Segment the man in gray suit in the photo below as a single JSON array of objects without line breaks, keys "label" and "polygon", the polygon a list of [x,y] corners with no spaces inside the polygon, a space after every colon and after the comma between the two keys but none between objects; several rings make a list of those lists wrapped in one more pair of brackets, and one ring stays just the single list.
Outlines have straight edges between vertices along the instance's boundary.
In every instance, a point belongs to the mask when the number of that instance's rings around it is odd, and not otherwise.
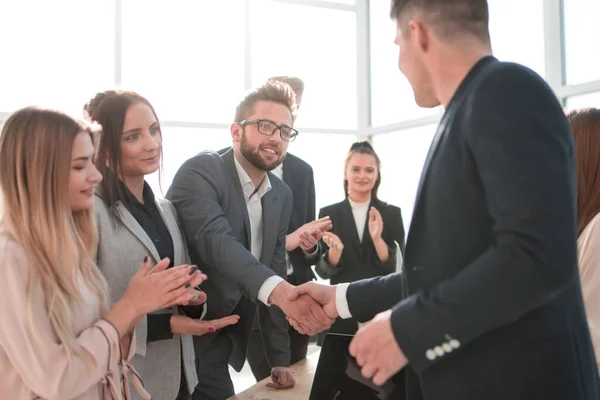
[{"label": "man in gray suit", "polygon": [[291,191],[282,181],[270,172],[282,162],[287,152],[288,142],[294,140],[298,132],[292,128],[296,106],[295,96],[289,85],[281,82],[269,81],[246,95],[236,109],[235,121],[231,126],[232,150],[221,155],[213,152],[203,152],[185,162],[177,173],[167,195],[175,206],[188,239],[191,259],[210,277],[201,287],[210,299],[207,315],[209,319],[235,314],[240,315],[240,322],[215,333],[193,338],[199,382],[192,398],[221,400],[235,394],[227,366],[228,362],[238,371],[243,367],[253,321],[257,314],[275,388],[293,387],[294,381],[287,368],[290,362],[290,345],[285,316],[298,320],[309,332],[316,332],[322,323],[331,325],[332,321],[312,298],[304,296],[293,302],[288,300],[294,287],[283,279],[286,275],[285,244],[292,203]]}]

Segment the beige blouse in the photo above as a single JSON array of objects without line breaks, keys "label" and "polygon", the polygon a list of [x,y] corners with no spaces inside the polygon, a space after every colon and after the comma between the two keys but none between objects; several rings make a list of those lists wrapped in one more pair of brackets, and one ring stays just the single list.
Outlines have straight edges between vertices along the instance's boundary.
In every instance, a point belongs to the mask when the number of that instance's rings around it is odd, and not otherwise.
[{"label": "beige blouse", "polygon": [[[79,285],[83,301],[75,313],[74,330],[78,343],[90,356],[88,361],[77,356],[67,357],[65,350],[57,340],[51,329],[41,286],[34,292],[31,309],[27,304],[27,288],[29,281],[29,265],[21,246],[12,240],[0,235],[0,292],[2,296],[0,303],[0,397],[18,400],[46,399],[51,400],[121,400],[130,398],[129,385],[122,385],[132,380],[134,386],[144,392],[134,373],[130,373],[131,366],[121,357],[119,335],[116,329],[108,321],[101,319],[99,299],[82,281]],[[135,354],[135,343],[131,344],[129,359]],[[32,313],[33,325],[28,317],[29,309]],[[148,393],[143,393],[144,398],[149,398]]]},{"label": "beige blouse", "polygon": [[600,214],[597,214],[582,232],[578,239],[579,268],[582,290],[587,317],[598,366],[600,373]]}]

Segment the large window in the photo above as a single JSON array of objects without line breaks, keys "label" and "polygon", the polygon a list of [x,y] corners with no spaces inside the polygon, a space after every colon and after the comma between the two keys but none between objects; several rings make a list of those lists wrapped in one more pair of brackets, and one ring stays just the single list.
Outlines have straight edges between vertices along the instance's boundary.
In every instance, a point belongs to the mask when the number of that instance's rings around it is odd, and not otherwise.
[{"label": "large window", "polygon": [[268,78],[277,75],[293,75],[303,78],[306,87],[302,102],[302,111],[299,116],[297,125],[333,129],[355,129],[357,125],[356,62],[356,14],[350,11],[323,8],[265,0],[252,0],[250,14],[251,60],[252,84],[256,85]]},{"label": "large window", "polygon": [[564,14],[564,24],[567,84],[577,84],[600,79],[600,53],[598,50],[598,38],[600,38],[600,25],[597,20],[600,15],[600,1],[596,0],[563,0]]},{"label": "large window", "polygon": [[375,136],[373,142],[376,151],[381,160],[382,180],[379,192],[379,198],[401,208],[405,231],[408,232],[412,216],[415,198],[423,167],[436,127],[435,125],[426,125],[418,128],[407,129],[402,131],[382,134]]},{"label": "large window", "polygon": [[[296,124],[301,134],[288,150],[308,162],[314,169],[318,209],[343,199],[343,161],[352,142],[369,135],[383,163],[380,198],[401,207],[406,230],[410,223],[421,172],[441,108],[425,109],[416,106],[411,85],[399,70],[394,22],[389,19],[390,0],[0,0],[0,124],[15,109],[34,104],[50,106],[81,116],[83,105],[98,91],[118,87],[136,91],[150,99],[163,123],[164,165],[161,193],[165,194],[182,162],[203,150],[218,150],[232,144],[228,127],[243,93],[275,75],[296,75],[305,81],[305,94]],[[521,62],[548,79],[566,108],[600,107],[600,52],[596,51],[600,28],[596,20],[600,12],[600,0],[489,0],[491,37],[494,54],[501,60]],[[248,375],[236,381],[237,391],[255,382]],[[157,194],[161,192],[156,174],[148,178]]]},{"label": "large window", "polygon": [[502,61],[510,61],[522,64],[532,69],[542,76],[545,76],[544,18],[544,0],[489,0],[490,26],[490,35],[495,56]]},{"label": "large window", "polygon": [[323,134],[305,133],[301,132],[297,139],[289,145],[287,151],[301,158],[312,166],[314,174],[316,193],[316,212],[318,215],[319,209],[328,205],[342,201],[344,198],[343,183],[344,163],[346,155],[350,147],[357,139],[356,135],[333,134]]},{"label": "large window", "polygon": [[587,108],[589,107],[600,108],[600,92],[594,92],[586,94],[575,96],[567,98],[567,103],[566,108],[569,110],[581,108]]},{"label": "large window", "polygon": [[371,116],[373,126],[385,125],[421,117],[434,115],[440,111],[437,109],[427,109],[418,107],[415,102],[412,88],[408,81],[400,71],[398,65],[399,48],[395,44],[396,26],[389,16],[389,1],[370,1],[370,32],[371,38],[370,43]]},{"label": "large window", "polygon": [[122,87],[140,92],[152,102],[163,120],[174,120],[212,122],[230,122],[233,117],[236,101],[244,91],[244,9],[242,0],[212,1],[182,0],[173,1],[151,0],[123,0]]},{"label": "large window", "polygon": [[21,0],[19,1],[2,1],[0,8],[0,54],[0,111],[11,112],[19,108],[33,104],[61,109],[78,116],[82,115],[82,106],[98,91],[114,84],[114,1],[96,0],[63,0],[59,1]]},{"label": "large window", "polygon": [[166,196],[167,191],[171,184],[173,179],[179,168],[185,161],[202,151],[207,150],[217,151],[226,147],[231,146],[231,140],[230,131],[225,129],[203,129],[181,128],[166,127],[162,129],[163,139],[163,168],[161,181],[159,186],[158,172],[149,177],[148,181],[156,194],[161,193]]}]

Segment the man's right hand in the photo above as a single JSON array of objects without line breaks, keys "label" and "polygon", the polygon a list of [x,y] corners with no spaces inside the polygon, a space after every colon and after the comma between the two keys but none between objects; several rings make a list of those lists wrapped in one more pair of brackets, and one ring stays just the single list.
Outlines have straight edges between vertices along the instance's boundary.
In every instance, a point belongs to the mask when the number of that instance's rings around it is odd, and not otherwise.
[{"label": "man's right hand", "polygon": [[[298,298],[305,296],[309,296],[321,305],[326,315],[333,320],[339,316],[336,305],[336,286],[323,285],[313,282],[309,282],[294,288],[289,295],[288,299],[294,301]],[[292,317],[288,316],[289,323],[299,332],[305,334],[303,325]]]},{"label": "man's right hand", "polygon": [[281,282],[274,289],[269,298],[269,303],[277,305],[285,314],[288,320],[295,321],[296,326],[294,326],[300,333],[312,336],[327,329],[333,324],[334,320],[323,309],[321,305],[308,295],[293,295],[294,287],[286,282]]},{"label": "man's right hand", "polygon": [[288,252],[292,251],[298,247],[301,247],[305,252],[309,252],[318,243],[324,232],[326,232],[332,228],[332,223],[329,216],[324,217],[319,219],[305,224],[292,233],[286,236],[286,251]]}]

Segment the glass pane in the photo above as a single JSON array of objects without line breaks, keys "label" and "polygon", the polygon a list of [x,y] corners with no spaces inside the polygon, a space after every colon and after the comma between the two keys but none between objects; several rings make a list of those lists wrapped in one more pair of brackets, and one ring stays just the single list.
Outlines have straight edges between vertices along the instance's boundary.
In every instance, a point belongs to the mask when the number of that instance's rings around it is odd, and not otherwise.
[{"label": "glass pane", "polygon": [[591,93],[582,95],[574,96],[567,98],[567,105],[566,109],[570,110],[582,108],[588,108],[592,107],[596,108],[600,108],[600,92],[595,92]]},{"label": "glass pane", "polygon": [[[489,0],[490,26],[490,32],[494,54],[499,60],[516,62],[531,68],[544,78],[545,74],[544,22],[543,0]],[[515,27],[524,27],[519,30]]]},{"label": "glass pane", "polygon": [[395,23],[389,18],[390,2],[385,0],[370,1],[371,53],[371,92],[372,104],[371,111],[372,125],[379,126],[427,116],[434,115],[439,112],[439,108],[429,109],[419,107],[415,102],[412,88],[407,80],[398,68],[398,48],[394,43],[396,31]]},{"label": "glass pane", "polygon": [[320,208],[344,200],[343,181],[344,162],[347,153],[350,147],[357,139],[356,135],[313,133],[301,133],[296,140],[289,145],[288,151],[306,161],[313,169],[315,182],[316,198],[316,210],[317,216]]},{"label": "glass pane", "polygon": [[0,64],[0,110],[10,112],[22,107],[34,104],[56,108],[81,116],[83,105],[97,92],[113,85],[114,79],[114,22],[115,16],[114,1],[96,0],[81,1],[77,0],[46,1],[42,0],[24,0],[22,1],[2,1],[0,31],[3,58]]},{"label": "glass pane", "polygon": [[356,129],[357,98],[356,91],[356,18],[355,12],[263,0],[251,1],[250,24],[251,35],[252,81],[253,85],[258,85],[271,76],[282,75],[292,75],[300,78],[306,83],[302,101],[302,109],[297,122],[299,127],[304,126],[339,129]]},{"label": "glass pane", "polygon": [[424,162],[436,129],[436,125],[428,125],[420,127],[397,132],[374,135],[373,141],[374,147],[381,160],[382,180],[379,193],[381,199],[401,208],[405,231],[408,232],[412,216],[415,198]]},{"label": "glass pane", "polygon": [[163,127],[163,175],[160,187],[157,173],[150,175],[147,180],[158,197],[161,192],[165,196],[176,173],[181,165],[187,160],[202,151],[207,150],[217,151],[223,148],[231,145],[231,140],[230,131],[225,129],[209,129],[185,128]]},{"label": "glass pane", "polygon": [[162,119],[211,122],[228,122],[232,120],[236,104],[244,90],[244,11],[243,2],[239,0],[215,1],[180,0],[176,1],[148,0],[123,0],[123,44],[122,87],[139,92],[150,99]]},{"label": "glass pane", "polygon": [[598,51],[598,39],[600,36],[600,25],[597,21],[597,18],[600,13],[600,1],[596,0],[571,0],[567,1],[563,1],[565,46],[566,66],[566,75],[568,84],[577,84],[600,79],[600,54]]}]

